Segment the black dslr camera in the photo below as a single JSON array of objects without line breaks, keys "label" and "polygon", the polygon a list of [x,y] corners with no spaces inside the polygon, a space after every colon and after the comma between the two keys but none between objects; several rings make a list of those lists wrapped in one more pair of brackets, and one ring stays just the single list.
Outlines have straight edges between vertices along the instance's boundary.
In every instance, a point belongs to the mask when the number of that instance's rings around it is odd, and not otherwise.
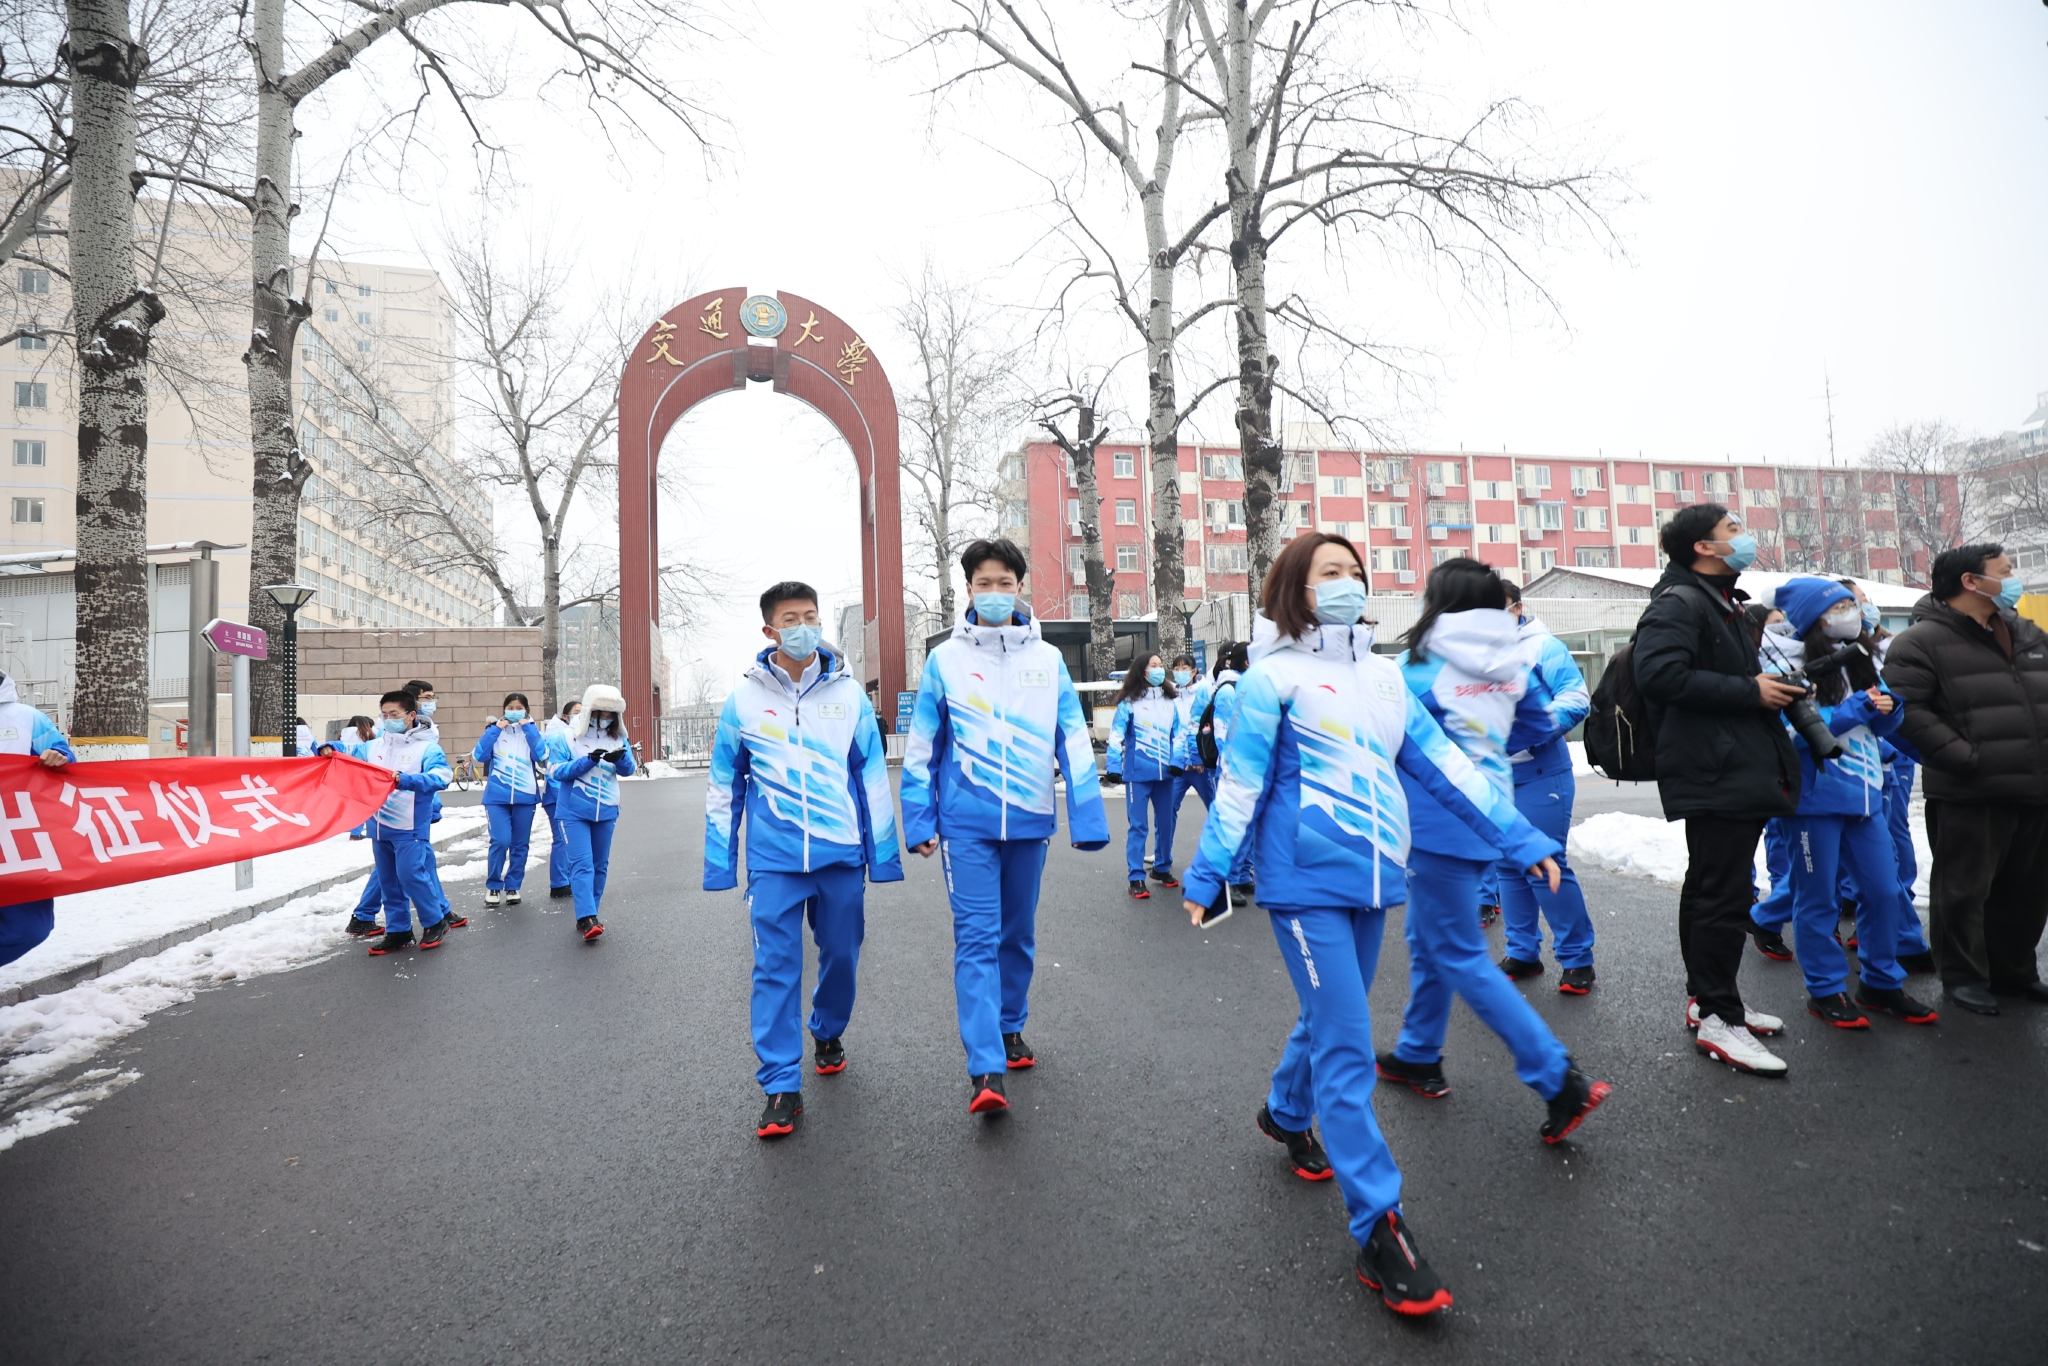
[{"label": "black dslr camera", "polygon": [[1828,727],[1813,699],[1813,679],[1840,669],[1857,656],[1868,656],[1868,652],[1859,642],[1851,641],[1833,652],[1806,662],[1801,669],[1774,675],[1777,681],[1803,690],[1803,695],[1784,708],[1784,714],[1795,731],[1805,740],[1818,768],[1845,750]]}]

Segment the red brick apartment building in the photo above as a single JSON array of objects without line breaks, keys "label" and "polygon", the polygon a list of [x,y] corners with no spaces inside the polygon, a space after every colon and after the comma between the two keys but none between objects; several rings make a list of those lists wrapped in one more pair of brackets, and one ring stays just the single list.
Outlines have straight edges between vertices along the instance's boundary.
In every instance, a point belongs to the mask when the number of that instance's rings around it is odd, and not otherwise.
[{"label": "red brick apartment building", "polygon": [[[1281,490],[1287,535],[1312,528],[1347,536],[1367,559],[1370,592],[1388,595],[1416,594],[1432,563],[1471,554],[1525,583],[1557,565],[1648,568],[1662,563],[1656,534],[1673,509],[1700,501],[1722,502],[1740,515],[1760,541],[1759,569],[1830,571],[1902,584],[1924,584],[1929,551],[1916,532],[1958,505],[1954,477],[1918,479],[1862,468],[1449,452],[1392,453],[1328,448],[1287,450]],[[1031,566],[1027,589],[1036,613],[1050,619],[1086,618],[1078,493],[1065,455],[1052,443],[1033,442],[1003,458],[999,494],[1002,531],[1027,548]],[[1247,591],[1242,459],[1235,446],[1183,445],[1179,452],[1187,602]],[[1115,577],[1114,616],[1124,620],[1151,613],[1150,470],[1142,445],[1102,445],[1096,454],[1105,565]]]}]

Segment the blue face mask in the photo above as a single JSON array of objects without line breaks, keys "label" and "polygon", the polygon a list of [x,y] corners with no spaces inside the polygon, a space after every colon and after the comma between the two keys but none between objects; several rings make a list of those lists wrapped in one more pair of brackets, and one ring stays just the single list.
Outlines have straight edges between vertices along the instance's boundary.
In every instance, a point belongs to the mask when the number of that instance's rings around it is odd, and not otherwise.
[{"label": "blue face mask", "polygon": [[810,659],[816,652],[822,639],[822,632],[819,626],[808,623],[782,629],[779,633],[782,652],[790,659],[800,661]]},{"label": "blue face mask", "polygon": [[1364,610],[1366,597],[1365,585],[1359,580],[1347,577],[1322,581],[1314,586],[1317,619],[1327,625],[1349,626],[1358,622]]},{"label": "blue face mask", "polygon": [[1875,603],[1865,603],[1862,607],[1862,619],[1866,630],[1873,630],[1879,627],[1881,620],[1880,608]]},{"label": "blue face mask", "polygon": [[2025,590],[2024,580],[2018,576],[2008,576],[2001,581],[2001,591],[1994,595],[1988,594],[2004,607],[2015,610]]},{"label": "blue face mask", "polygon": [[381,729],[388,734],[400,734],[406,732],[410,726],[409,721],[404,718],[384,717],[381,721]]},{"label": "blue face mask", "polygon": [[1186,688],[1192,681],[1192,673],[1187,670],[1175,670],[1173,677],[1176,687]]},{"label": "blue face mask", "polygon": [[509,722],[516,723],[523,722],[528,714],[523,710],[515,709],[506,709],[503,714],[503,719]]},{"label": "blue face mask", "polygon": [[1755,559],[1757,551],[1757,542],[1752,534],[1744,532],[1732,538],[1728,543],[1730,547],[1729,553],[1723,557],[1728,567],[1738,572],[1750,566]]},{"label": "blue face mask", "polygon": [[978,622],[985,625],[1009,625],[1015,612],[1016,594],[990,592],[973,594],[974,611]]},{"label": "blue face mask", "polygon": [[422,700],[419,705],[418,710],[421,715],[429,717],[433,716],[435,712],[437,703],[433,700]]},{"label": "blue face mask", "polygon": [[1153,686],[1161,686],[1165,680],[1165,670],[1160,667],[1152,667],[1147,670],[1146,676],[1147,682]]}]

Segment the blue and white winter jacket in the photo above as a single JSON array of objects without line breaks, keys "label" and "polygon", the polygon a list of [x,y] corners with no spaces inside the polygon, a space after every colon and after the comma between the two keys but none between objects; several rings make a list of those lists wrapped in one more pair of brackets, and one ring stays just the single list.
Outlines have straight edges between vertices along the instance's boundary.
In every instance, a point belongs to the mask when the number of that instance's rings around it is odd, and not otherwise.
[{"label": "blue and white winter jacket", "polygon": [[[556,786],[555,813],[560,820],[609,821],[618,817],[618,779],[637,772],[637,760],[626,735],[613,736],[588,728],[587,712],[581,712],[567,728],[546,737],[550,777]],[[617,761],[596,759],[596,752],[623,749],[623,756]]]},{"label": "blue and white winter jacket", "polygon": [[1108,735],[1107,772],[1131,782],[1158,782],[1169,778],[1168,768],[1184,768],[1192,731],[1184,715],[1184,704],[1180,698],[1168,699],[1160,687],[1150,687],[1134,701],[1120,701],[1115,710]]},{"label": "blue and white winter jacket", "polygon": [[452,778],[452,768],[441,745],[437,728],[430,721],[418,720],[406,733],[380,733],[368,745],[364,761],[390,769],[397,775],[397,788],[388,796],[372,824],[371,834],[374,839],[397,841],[430,839],[438,793],[447,787]]},{"label": "blue and white winter jacket", "polygon": [[478,763],[488,763],[489,769],[482,800],[485,805],[515,806],[535,804],[540,801],[547,750],[539,728],[531,719],[504,729],[494,724],[486,726],[470,757]]},{"label": "blue and white winter jacket", "polygon": [[1478,771],[1407,688],[1394,661],[1371,654],[1369,627],[1320,627],[1300,639],[1282,637],[1267,617],[1256,619],[1250,666],[1242,678],[1215,799],[1203,829],[1197,859],[1184,877],[1186,899],[1205,905],[1214,900],[1237,853],[1248,838],[1259,874],[1260,904],[1274,910],[1392,905],[1405,901],[1411,817],[1403,781],[1410,778],[1442,807],[1501,844],[1525,867],[1561,851],[1558,843],[1534,829],[1516,810],[1504,782],[1496,785]]},{"label": "blue and white winter jacket", "polygon": [[784,674],[770,662],[775,647],[765,648],[725,701],[716,732],[707,787],[704,890],[721,890],[737,886],[740,825],[745,819],[747,872],[808,872],[827,867],[865,864],[872,882],[901,881],[903,874],[883,739],[865,689],[846,671],[843,658],[822,646],[793,697]]},{"label": "blue and white winter jacket", "polygon": [[0,753],[36,756],[54,750],[74,761],[76,757],[66,738],[53,721],[42,711],[19,701],[17,686],[10,676],[0,673]]},{"label": "blue and white winter jacket", "polygon": [[[1802,781],[1798,815],[1876,816],[1884,813],[1883,789],[1890,769],[1880,737],[1888,737],[1901,726],[1905,703],[1895,697],[1893,711],[1880,715],[1871,697],[1865,692],[1852,692],[1838,704],[1817,709],[1845,750],[1821,766],[1815,764],[1810,747],[1793,730],[1794,746],[1800,758]],[[1891,691],[1880,682],[1880,690],[1889,696]]]},{"label": "blue and white winter jacket", "polygon": [[1568,648],[1533,617],[1522,622],[1518,631],[1522,640],[1538,642],[1539,650],[1529,673],[1529,693],[1544,706],[1548,717],[1548,737],[1529,736],[1525,748],[1515,749],[1509,757],[1516,786],[1572,770],[1572,761],[1566,735],[1590,713],[1591,699],[1583,676]]},{"label": "blue and white winter jacket", "polygon": [[968,606],[950,637],[927,655],[906,747],[901,784],[904,844],[913,848],[936,836],[976,839],[1047,839],[1055,832],[1055,776],[1065,778],[1070,842],[1080,849],[1105,847],[1109,832],[1091,742],[1077,694],[1058,649],[1043,640],[1035,617],[1002,625],[982,625]]},{"label": "blue and white winter jacket", "polygon": [[[1482,608],[1440,615],[1424,642],[1424,660],[1416,663],[1405,650],[1397,660],[1407,687],[1478,770],[1504,796],[1512,800],[1513,777],[1507,754],[1553,732],[1550,711],[1527,685],[1541,642],[1523,637],[1516,617],[1508,611]],[[1499,845],[1447,810],[1420,784],[1404,773],[1414,845],[1433,853],[1490,862],[1502,856]]]}]

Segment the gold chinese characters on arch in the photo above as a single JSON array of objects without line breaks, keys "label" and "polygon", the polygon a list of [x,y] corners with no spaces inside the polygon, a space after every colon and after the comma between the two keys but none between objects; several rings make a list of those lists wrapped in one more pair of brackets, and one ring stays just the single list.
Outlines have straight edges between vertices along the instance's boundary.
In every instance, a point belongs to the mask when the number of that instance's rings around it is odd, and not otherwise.
[{"label": "gold chinese characters on arch", "polygon": [[863,340],[856,338],[844,345],[834,366],[849,388],[859,372],[871,361],[869,348]]},{"label": "gold chinese characters on arch", "polygon": [[662,319],[656,323],[654,335],[650,338],[651,352],[643,360],[650,364],[663,359],[673,366],[682,367],[683,363],[670,352],[670,344],[674,339],[676,328],[675,324]]}]

